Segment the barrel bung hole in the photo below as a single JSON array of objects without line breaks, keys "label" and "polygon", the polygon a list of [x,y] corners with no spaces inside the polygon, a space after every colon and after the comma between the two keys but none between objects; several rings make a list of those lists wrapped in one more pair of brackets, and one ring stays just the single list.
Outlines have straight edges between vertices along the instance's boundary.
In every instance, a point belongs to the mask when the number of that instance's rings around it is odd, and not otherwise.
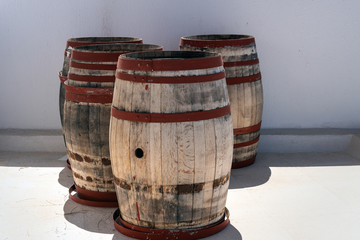
[{"label": "barrel bung hole", "polygon": [[135,151],[135,156],[138,158],[142,158],[144,155],[144,153],[142,149],[141,148],[137,148]]}]

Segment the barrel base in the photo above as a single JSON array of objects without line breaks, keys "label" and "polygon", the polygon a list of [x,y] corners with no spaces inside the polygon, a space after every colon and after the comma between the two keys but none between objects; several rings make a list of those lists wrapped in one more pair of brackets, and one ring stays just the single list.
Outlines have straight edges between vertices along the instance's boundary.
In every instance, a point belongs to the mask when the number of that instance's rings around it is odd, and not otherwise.
[{"label": "barrel base", "polygon": [[113,213],[114,224],[115,228],[121,233],[126,236],[138,239],[156,240],[163,239],[175,240],[176,239],[185,239],[189,240],[202,238],[210,236],[221,231],[228,225],[229,221],[229,213],[228,209],[225,209],[225,213],[222,219],[217,222],[204,227],[197,228],[181,229],[159,229],[147,228],[134,225],[129,223],[125,221],[121,218],[120,210],[118,209]]},{"label": "barrel base", "polygon": [[[74,184],[74,185],[69,188],[69,198],[73,200],[75,202],[84,205],[95,207],[101,207],[112,208],[119,207],[118,204],[116,197],[116,193],[108,193],[94,192],[86,190],[80,188]],[[103,198],[103,200],[99,200]]]},{"label": "barrel base", "polygon": [[255,156],[247,160],[238,162],[233,162],[232,165],[232,169],[240,168],[248,166],[254,163],[256,158],[256,154]]}]

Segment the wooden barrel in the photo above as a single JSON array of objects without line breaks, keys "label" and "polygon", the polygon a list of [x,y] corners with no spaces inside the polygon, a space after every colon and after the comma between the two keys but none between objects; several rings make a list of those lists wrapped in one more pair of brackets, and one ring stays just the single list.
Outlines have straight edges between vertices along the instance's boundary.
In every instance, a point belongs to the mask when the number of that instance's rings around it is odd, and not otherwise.
[{"label": "wooden barrel", "polygon": [[260,135],[260,130],[263,106],[263,93],[259,61],[257,54],[254,37],[245,35],[194,35],[196,36],[182,37],[180,41],[180,46],[181,50],[196,50],[216,52],[221,54],[223,59],[226,74],[226,78],[231,105],[231,110],[234,129],[234,146],[233,163],[232,168],[237,168],[246,166],[252,164],[255,160],[257,152],[257,147]]},{"label": "wooden barrel", "polygon": [[65,88],[64,83],[67,79],[68,72],[69,70],[69,66],[71,51],[74,47],[89,45],[93,45],[111,43],[142,43],[142,38],[126,37],[84,37],[82,38],[71,38],[67,40],[64,54],[64,58],[63,67],[61,71],[59,71],[58,75],[60,80],[59,97],[59,108],[61,124],[64,133],[64,126],[63,122],[64,116]]},{"label": "wooden barrel", "polygon": [[109,151],[109,130],[110,112],[117,60],[120,54],[136,51],[155,50],[162,50],[162,46],[143,44],[111,44],[107,45],[95,45],[76,47],[72,50],[68,79],[65,84],[66,91],[64,109],[64,132],[66,143],[68,156],[71,164],[75,185],[79,198],[95,201],[116,202],[116,196],[113,181]]},{"label": "wooden barrel", "polygon": [[116,76],[110,124],[110,154],[112,161],[112,167],[120,211],[120,217],[126,224],[131,226],[128,230],[135,229],[146,234],[145,228],[170,230],[161,234],[171,234],[173,229],[198,228],[223,220],[231,167],[233,146],[233,133],[228,94],[226,86],[224,69],[220,55],[215,53],[199,52],[166,51],[162,52],[151,52],[131,53],[120,56]]}]

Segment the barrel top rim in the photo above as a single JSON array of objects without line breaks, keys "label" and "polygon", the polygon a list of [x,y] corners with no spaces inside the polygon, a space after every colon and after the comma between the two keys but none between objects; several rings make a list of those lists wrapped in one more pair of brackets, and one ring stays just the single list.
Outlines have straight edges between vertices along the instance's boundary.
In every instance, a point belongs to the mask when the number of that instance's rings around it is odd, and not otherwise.
[{"label": "barrel top rim", "polygon": [[238,46],[240,47],[255,44],[255,39],[254,37],[250,35],[232,34],[210,34],[208,35],[200,35],[184,36],[180,38],[180,46],[190,46],[204,48],[209,48],[230,47],[234,47]]},{"label": "barrel top rim", "polygon": [[171,71],[190,70],[212,68],[218,67],[222,67],[223,65],[222,59],[219,53],[199,51],[144,51],[142,52],[134,52],[120,55],[118,59],[118,63],[117,68],[124,70],[154,71]]},{"label": "barrel top rim", "polygon": [[[199,41],[225,41],[232,40],[230,41],[237,40],[243,40],[245,39],[254,38],[254,37],[250,35],[240,34],[203,34],[199,35],[193,35],[185,36],[181,37],[181,39]],[[211,39],[211,38],[215,38],[216,39]],[[207,38],[209,39],[206,39]]]},{"label": "barrel top rim", "polygon": [[[143,51],[143,47],[146,50],[163,50],[163,46],[158,45],[154,44],[132,43],[111,43],[109,44],[88,45],[74,47],[72,51],[74,52],[95,53],[122,53],[132,51]],[[112,49],[111,48],[116,48],[114,49],[116,50]]]},{"label": "barrel top rim", "polygon": [[[191,51],[143,51],[141,52],[134,52],[123,54],[119,56],[119,59],[129,60],[140,61],[172,61],[198,59],[204,59],[209,58],[220,57],[220,54],[213,52]],[[173,55],[168,55],[170,54],[175,54]]]},{"label": "barrel top rim", "polygon": [[78,37],[76,38],[70,38],[66,41],[71,42],[82,42],[87,43],[106,42],[111,42],[122,41],[126,42],[131,41],[141,41],[142,39],[143,38],[131,37]]}]

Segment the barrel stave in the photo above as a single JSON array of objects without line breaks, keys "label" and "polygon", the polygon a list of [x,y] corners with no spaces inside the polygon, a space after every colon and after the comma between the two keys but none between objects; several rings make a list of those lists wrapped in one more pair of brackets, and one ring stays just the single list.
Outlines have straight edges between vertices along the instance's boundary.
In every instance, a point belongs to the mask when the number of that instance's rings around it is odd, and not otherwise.
[{"label": "barrel stave", "polygon": [[72,168],[75,182],[78,187],[91,191],[104,192],[109,192],[114,191],[108,145],[108,131],[106,127],[104,127],[110,117],[110,105],[106,106],[94,103],[78,103],[70,101],[65,101],[64,111],[65,133],[65,137],[68,150],[68,155]]}]

